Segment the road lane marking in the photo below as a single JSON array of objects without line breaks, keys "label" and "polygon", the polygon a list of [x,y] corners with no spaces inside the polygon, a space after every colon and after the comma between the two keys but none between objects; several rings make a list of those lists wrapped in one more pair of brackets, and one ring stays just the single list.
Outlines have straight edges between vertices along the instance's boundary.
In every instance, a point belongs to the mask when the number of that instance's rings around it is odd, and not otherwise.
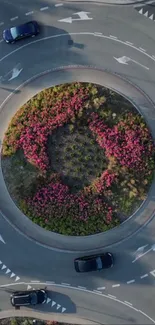
[{"label": "road lane marking", "polygon": [[[54,38],[63,37],[68,37],[68,34],[69,33],[63,33],[61,34],[53,35],[38,39],[30,42],[16,49],[11,52],[10,52],[4,56],[0,58],[0,62],[1,62],[5,59],[18,51],[22,50],[22,49],[31,45],[34,44],[44,41],[49,40]],[[127,46],[134,49],[139,52],[143,54],[152,60],[155,61],[155,57],[152,57],[154,56],[148,54],[148,53],[141,50],[137,47],[133,45],[131,45],[117,38],[118,39],[113,38],[114,41]],[[94,33],[90,32],[81,32],[77,33],[71,33],[69,34],[70,36],[79,35],[87,36],[88,35],[94,36],[98,37],[96,36],[106,39],[111,40],[113,39],[109,36],[103,35],[98,35]]]},{"label": "road lane marking", "polygon": [[[77,290],[92,294],[95,294],[102,297],[112,300],[121,304],[128,307],[129,308],[143,315],[153,323],[155,324],[155,320],[150,317],[150,316],[146,314],[142,311],[134,307],[127,303],[116,298],[113,298],[114,296],[105,295],[105,294],[97,292],[92,291],[88,289],[81,289],[77,287],[71,286],[67,287],[66,288],[74,290]],[[30,285],[31,283],[24,282],[20,282],[18,283],[14,283],[2,285],[0,285],[0,288],[4,288],[9,286],[20,285]],[[59,284],[51,284],[51,286],[62,287],[66,287]],[[40,285],[46,285],[47,282],[40,282]]]},{"label": "road lane marking", "polygon": [[135,279],[131,279],[133,280],[127,281],[127,284],[130,284],[135,282]]},{"label": "road lane marking", "polygon": [[49,9],[48,5],[47,7],[44,7],[40,8],[40,11],[48,10]]},{"label": "road lane marking", "polygon": [[79,287],[77,288],[86,289],[86,287],[81,286],[77,286]]},{"label": "road lane marking", "polygon": [[107,295],[110,297],[116,299],[116,296],[114,296],[110,294]]},{"label": "road lane marking", "polygon": [[104,35],[102,33],[98,32],[94,32],[94,34],[99,36]]},{"label": "road lane marking", "polygon": [[[145,252],[141,254],[132,261],[132,263],[136,262],[137,260],[144,256],[152,250],[153,250],[152,246],[150,249]],[[144,54],[146,53],[144,52],[143,52]],[[153,57],[154,61],[155,61],[155,60]]]},{"label": "road lane marking", "polygon": [[93,292],[100,293],[102,293],[102,291],[97,290],[93,290]]},{"label": "road lane marking", "polygon": [[139,48],[139,49],[145,52],[146,52],[146,50],[140,47]]},{"label": "road lane marking", "polygon": [[124,301],[125,303],[131,305],[129,306],[133,306],[133,304],[127,301]]},{"label": "road lane marking", "polygon": [[110,39],[111,38],[117,39],[117,37],[112,35],[110,35]]},{"label": "road lane marking", "polygon": [[119,287],[120,285],[121,284],[116,284],[111,286],[113,287],[116,288],[114,287]]},{"label": "road lane marking", "polygon": [[142,279],[148,277],[148,274],[145,274],[140,277]]},{"label": "road lane marking", "polygon": [[35,283],[39,283],[41,281],[35,280],[31,281],[31,282]]},{"label": "road lane marking", "polygon": [[19,16],[14,16],[16,17],[13,17],[9,20],[13,21],[19,18],[17,17]]},{"label": "road lane marking", "polygon": [[62,285],[70,286],[70,284],[68,283],[63,283],[62,281]]},{"label": "road lane marking", "polygon": [[[2,236],[0,234],[0,241],[4,244],[6,244]],[[3,40],[2,39],[2,41],[3,41]]]},{"label": "road lane marking", "polygon": [[128,41],[126,41],[127,44],[132,45],[134,44]]},{"label": "road lane marking", "polygon": [[64,5],[61,3],[57,3],[59,4],[55,4],[55,7],[59,7]]},{"label": "road lane marking", "polygon": [[154,270],[149,273],[155,277],[155,270]]},{"label": "road lane marking", "polygon": [[97,288],[97,290],[105,290],[107,288],[105,287],[101,287]]},{"label": "road lane marking", "polygon": [[31,11],[24,14],[27,15],[25,16],[31,15],[35,12]]}]

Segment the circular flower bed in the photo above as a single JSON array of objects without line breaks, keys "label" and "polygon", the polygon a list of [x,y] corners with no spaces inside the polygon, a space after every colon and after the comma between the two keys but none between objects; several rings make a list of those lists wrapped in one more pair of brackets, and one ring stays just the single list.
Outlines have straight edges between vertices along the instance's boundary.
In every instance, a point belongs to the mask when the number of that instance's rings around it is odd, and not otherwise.
[{"label": "circular flower bed", "polygon": [[22,211],[36,223],[48,230],[67,235],[87,235],[105,231],[116,226],[130,215],[141,203],[145,199],[148,188],[152,180],[154,167],[154,144],[150,133],[143,118],[127,100],[112,91],[100,86],[86,83],[72,83],[47,89],[38,94],[23,106],[12,119],[4,138],[2,153],[2,167],[4,176],[9,192]]}]

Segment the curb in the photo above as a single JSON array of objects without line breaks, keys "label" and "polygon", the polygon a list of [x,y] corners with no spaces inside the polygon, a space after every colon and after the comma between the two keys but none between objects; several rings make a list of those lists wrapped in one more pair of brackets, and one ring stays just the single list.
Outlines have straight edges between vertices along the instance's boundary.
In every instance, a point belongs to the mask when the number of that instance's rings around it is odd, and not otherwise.
[{"label": "curb", "polygon": [[65,322],[65,323],[81,325],[95,325],[100,324],[87,319],[81,318],[72,314],[68,315],[62,315],[54,313],[45,313],[33,311],[28,311],[24,309],[22,311],[18,310],[8,310],[0,312],[0,319],[11,318],[19,317],[39,319],[40,320],[55,321],[63,323]]},{"label": "curb", "polygon": [[146,3],[150,3],[150,1],[148,0],[147,1],[145,0],[136,1],[132,0],[117,0],[119,1],[115,0],[116,1],[111,0],[107,1],[108,0],[103,1],[105,0],[96,0],[98,1],[94,0],[63,0],[62,2],[63,4],[70,3],[76,3],[83,4],[81,3],[88,4],[90,3],[95,4],[101,5],[116,6],[129,6],[141,4],[143,6],[148,4]]}]

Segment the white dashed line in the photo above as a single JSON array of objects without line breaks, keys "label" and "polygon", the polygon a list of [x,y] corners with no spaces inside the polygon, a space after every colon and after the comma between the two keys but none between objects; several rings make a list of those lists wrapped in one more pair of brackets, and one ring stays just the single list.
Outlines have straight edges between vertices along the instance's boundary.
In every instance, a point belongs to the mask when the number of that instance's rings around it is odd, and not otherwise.
[{"label": "white dashed line", "polygon": [[145,274],[140,277],[142,279],[148,277],[148,274]]},{"label": "white dashed line", "polygon": [[105,287],[101,287],[97,288],[97,290],[105,290],[107,288]]},{"label": "white dashed line", "polygon": [[144,52],[146,52],[146,50],[140,47],[139,48],[140,50]]},{"label": "white dashed line", "polygon": [[102,294],[102,292],[98,290],[94,290],[92,291],[98,293]]},{"label": "white dashed line", "polygon": [[135,282],[135,279],[129,281],[127,281],[127,284],[130,284]]},{"label": "white dashed line", "polygon": [[63,285],[70,286],[70,284],[68,283],[60,283]]},{"label": "white dashed line", "polygon": [[59,7],[64,5],[61,3],[57,4],[55,4],[55,7]]},{"label": "white dashed line", "polygon": [[47,7],[44,7],[40,8],[40,11],[48,10],[49,9],[48,5]]},{"label": "white dashed line", "polygon": [[117,37],[112,35],[109,36],[112,38],[117,39]]},{"label": "white dashed line", "polygon": [[132,303],[128,302],[129,301],[124,301],[125,303],[131,306],[132,306]]},{"label": "white dashed line", "polygon": [[34,283],[39,283],[41,281],[36,280],[34,280],[30,282]]},{"label": "white dashed line", "polygon": [[30,12],[25,13],[26,16],[31,15],[35,12],[32,11]]},{"label": "white dashed line", "polygon": [[116,284],[111,286],[114,288],[115,287],[119,287],[120,285],[121,284]]},{"label": "white dashed line", "polygon": [[80,286],[77,287],[81,289],[86,289],[86,287]]},{"label": "white dashed line", "polygon": [[127,44],[132,45],[133,45],[133,43],[126,41]]},{"label": "white dashed line", "polygon": [[[148,315],[141,310],[134,307],[129,304],[125,303],[125,302],[120,300],[114,296],[108,295],[101,293],[96,292],[86,289],[82,291],[87,293],[94,294],[98,295],[97,294],[101,297],[107,298],[108,299],[113,300],[123,305],[123,306],[127,306],[131,309],[143,315],[148,319],[146,323],[148,323],[148,320],[155,324],[155,320],[153,319]],[[8,286],[25,285],[29,285],[32,283],[23,282],[19,282],[21,283],[12,283],[8,284],[0,285],[0,288],[8,287]],[[70,286],[69,289],[72,290],[80,290],[78,291],[82,290],[77,287],[74,287]],[[52,286],[62,287],[62,285],[60,284],[55,284]],[[41,285],[46,285],[47,282],[40,282]]]},{"label": "white dashed line", "polygon": [[95,35],[102,35],[102,33],[98,32],[94,32]]},{"label": "white dashed line", "polygon": [[0,22],[0,26],[4,25],[4,22]]},{"label": "white dashed line", "polygon": [[108,294],[109,297],[116,299],[116,296],[115,296]]},{"label": "white dashed line", "polygon": [[17,17],[19,16],[14,16],[16,17],[13,17],[9,20],[13,21],[19,18]]}]

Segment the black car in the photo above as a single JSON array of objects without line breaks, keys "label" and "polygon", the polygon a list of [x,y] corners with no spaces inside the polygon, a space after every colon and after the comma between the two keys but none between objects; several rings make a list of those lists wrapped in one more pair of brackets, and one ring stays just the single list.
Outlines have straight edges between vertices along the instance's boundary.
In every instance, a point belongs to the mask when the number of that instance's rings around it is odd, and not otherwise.
[{"label": "black car", "polygon": [[17,307],[21,306],[25,306],[41,304],[45,303],[47,299],[47,295],[46,291],[42,289],[38,289],[38,290],[25,291],[21,291],[15,292],[10,296],[10,299],[12,306]]},{"label": "black car", "polygon": [[13,43],[19,40],[24,38],[36,36],[40,32],[38,23],[35,21],[31,21],[26,23],[25,24],[14,27],[12,27],[3,31],[3,39],[8,43]]},{"label": "black car", "polygon": [[74,264],[76,272],[88,272],[92,271],[101,270],[107,268],[109,268],[113,266],[114,260],[113,256],[111,253],[107,252],[102,254],[89,256],[83,257],[78,258],[74,260]]}]

